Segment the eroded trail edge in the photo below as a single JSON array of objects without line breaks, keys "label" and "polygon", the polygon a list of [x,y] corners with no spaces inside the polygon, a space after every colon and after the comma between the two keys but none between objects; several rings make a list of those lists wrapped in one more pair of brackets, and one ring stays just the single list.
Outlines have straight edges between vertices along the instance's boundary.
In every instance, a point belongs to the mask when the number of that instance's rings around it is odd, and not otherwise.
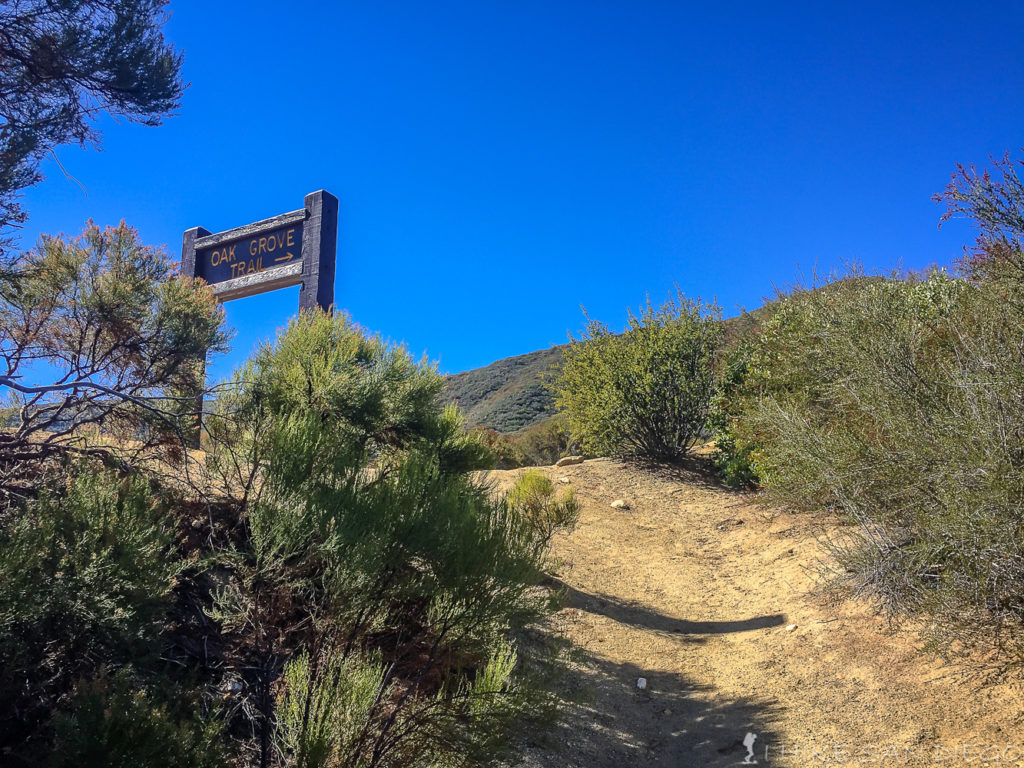
[{"label": "eroded trail edge", "polygon": [[[555,733],[527,748],[527,766],[725,766],[751,764],[766,766],[843,765],[927,766],[984,764],[1024,765],[1024,728],[1018,728],[1019,686],[1006,684],[981,688],[968,669],[921,653],[913,631],[894,631],[863,602],[829,602],[816,588],[816,566],[823,555],[818,538],[828,531],[807,516],[764,513],[746,495],[727,491],[696,471],[641,469],[601,458],[565,468],[539,468],[557,484],[572,486],[583,506],[578,528],[556,540],[557,572],[569,602],[559,616],[560,628],[580,650],[580,660],[568,678],[568,693],[576,699]],[[507,487],[522,470],[492,473],[497,488]],[[629,510],[612,509],[615,499],[627,500]]]}]

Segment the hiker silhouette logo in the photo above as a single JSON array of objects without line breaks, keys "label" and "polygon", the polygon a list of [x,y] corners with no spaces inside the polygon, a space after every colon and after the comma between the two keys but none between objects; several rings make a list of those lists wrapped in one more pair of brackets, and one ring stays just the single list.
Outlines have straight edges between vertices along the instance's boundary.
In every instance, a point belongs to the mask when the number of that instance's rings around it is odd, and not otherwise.
[{"label": "hiker silhouette logo", "polygon": [[752,765],[758,762],[754,757],[754,744],[757,738],[757,734],[751,732],[747,732],[743,740],[743,745],[747,750],[747,754],[742,763],[744,765]]}]

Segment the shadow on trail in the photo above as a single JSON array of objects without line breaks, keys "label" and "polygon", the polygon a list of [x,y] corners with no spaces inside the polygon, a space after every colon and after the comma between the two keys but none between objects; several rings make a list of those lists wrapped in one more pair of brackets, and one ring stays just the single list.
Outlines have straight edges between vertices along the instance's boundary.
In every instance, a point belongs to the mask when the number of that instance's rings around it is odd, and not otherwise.
[{"label": "shadow on trail", "polygon": [[565,595],[567,606],[591,613],[605,616],[618,622],[659,632],[690,635],[726,634],[764,629],[784,624],[787,618],[781,614],[763,615],[740,620],[706,621],[692,621],[670,617],[644,607],[624,603],[612,597],[587,593],[570,586],[559,579],[551,579],[555,586]]},{"label": "shadow on trail", "polygon": [[657,478],[700,488],[722,492],[736,498],[742,498],[749,495],[746,490],[728,486],[722,480],[715,466],[713,459],[708,455],[690,455],[673,462],[659,461],[639,458],[631,460],[629,464],[633,467]]},{"label": "shadow on trail", "polygon": [[[778,742],[773,726],[781,712],[778,702],[751,698],[720,699],[710,687],[696,685],[681,675],[642,669],[630,663],[618,663],[589,655],[569,674],[565,694],[570,701],[559,723],[549,733],[526,746],[523,764],[529,768],[629,768],[635,765],[661,765],[679,768],[719,768],[741,765],[749,753],[743,743],[748,734],[757,735],[752,747],[760,766],[766,766],[764,745]],[[636,684],[639,677],[646,677],[647,689],[639,690]]]}]

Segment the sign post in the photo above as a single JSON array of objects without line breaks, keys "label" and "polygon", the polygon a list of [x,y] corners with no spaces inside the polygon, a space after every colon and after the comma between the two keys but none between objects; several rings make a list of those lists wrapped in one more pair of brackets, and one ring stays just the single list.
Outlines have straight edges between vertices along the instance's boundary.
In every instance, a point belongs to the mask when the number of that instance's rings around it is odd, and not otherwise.
[{"label": "sign post", "polygon": [[[209,283],[218,299],[223,302],[300,284],[299,311],[319,308],[327,313],[333,311],[335,268],[337,240],[338,199],[323,189],[305,196],[303,208],[226,231],[212,233],[199,226],[184,231],[181,261],[183,275],[200,278]],[[202,394],[197,403],[200,421],[202,410]],[[199,445],[197,428],[195,444]]]},{"label": "sign post", "polygon": [[211,233],[200,226],[184,231],[182,251],[182,274],[201,278],[211,285],[221,302],[300,284],[299,310],[317,307],[329,312],[333,306],[338,207],[338,199],[323,189],[305,196],[304,208],[223,232]]}]

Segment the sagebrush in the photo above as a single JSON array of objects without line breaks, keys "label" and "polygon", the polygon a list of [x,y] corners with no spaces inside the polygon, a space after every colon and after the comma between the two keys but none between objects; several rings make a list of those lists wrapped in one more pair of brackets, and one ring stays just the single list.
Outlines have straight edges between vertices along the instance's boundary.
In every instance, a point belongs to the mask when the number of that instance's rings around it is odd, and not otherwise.
[{"label": "sagebrush", "polygon": [[1021,236],[1024,231],[1024,190],[1011,163],[1003,160],[992,174],[960,169],[943,198],[953,214],[969,215],[979,224],[979,241],[953,273],[937,269],[914,275],[867,276],[856,272],[816,290],[797,291],[778,300],[757,339],[745,341],[739,375],[727,396],[723,465],[741,466],[760,482],[769,503],[810,511],[830,511],[855,524],[830,542],[841,580],[875,599],[891,615],[927,617],[924,629],[936,651],[988,648],[999,664],[1024,662],[1024,530],[1024,451],[1024,275]]}]

